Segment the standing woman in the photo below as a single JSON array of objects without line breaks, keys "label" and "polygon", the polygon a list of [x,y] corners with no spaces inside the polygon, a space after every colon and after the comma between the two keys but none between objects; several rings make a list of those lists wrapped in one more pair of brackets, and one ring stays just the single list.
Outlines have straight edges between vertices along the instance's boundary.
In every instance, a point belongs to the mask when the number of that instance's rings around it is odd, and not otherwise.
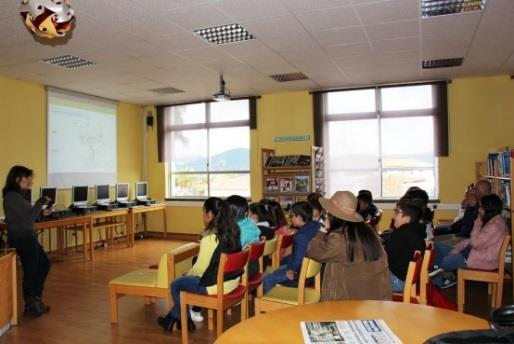
[{"label": "standing woman", "polygon": [[321,295],[322,301],[348,300],[352,299],[369,300],[391,300],[392,294],[387,257],[378,237],[373,229],[364,222],[360,214],[356,212],[357,204],[357,199],[350,191],[338,191],[330,198],[320,198],[320,203],[328,213],[325,223],[325,230],[321,231],[310,241],[307,256],[321,263],[326,263],[323,279]]},{"label": "standing woman", "polygon": [[51,214],[51,209],[42,210],[43,205],[48,203],[49,199],[45,197],[38,200],[33,207],[24,197],[24,193],[32,186],[33,171],[23,166],[14,166],[9,171],[3,191],[3,205],[8,231],[8,238],[9,246],[16,249],[21,261],[24,273],[23,282],[23,292],[25,303],[24,315],[31,316],[39,316],[49,311],[49,306],[45,305],[41,300],[45,280],[47,276],[50,266],[49,260],[44,250],[37,240],[35,226],[35,221],[42,212],[46,215]]}]

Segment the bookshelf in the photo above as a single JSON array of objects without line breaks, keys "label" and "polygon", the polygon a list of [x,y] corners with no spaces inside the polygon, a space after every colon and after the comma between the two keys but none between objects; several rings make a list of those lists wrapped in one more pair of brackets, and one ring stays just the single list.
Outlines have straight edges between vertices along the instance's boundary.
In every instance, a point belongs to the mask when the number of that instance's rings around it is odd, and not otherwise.
[{"label": "bookshelf", "polygon": [[[512,200],[514,195],[514,191],[511,184],[514,179],[514,175],[512,167],[514,167],[514,151],[507,148],[505,150],[498,152],[488,154],[487,160],[476,162],[475,168],[477,181],[481,179],[488,179],[492,185],[492,191],[502,199],[504,206],[504,215],[510,224],[511,232],[511,237],[514,237],[514,225],[512,221],[514,210],[512,206]],[[512,257],[512,241],[511,244],[510,254],[511,258],[511,266],[510,273],[513,289],[513,298],[514,296],[514,263]]]},{"label": "bookshelf", "polygon": [[324,160],[323,149],[320,147],[312,147],[310,155],[292,155],[276,156],[274,149],[262,149],[263,197],[267,199],[273,199],[280,203],[285,210],[289,209],[293,203],[300,201],[305,200],[311,192],[318,192],[324,195]]}]

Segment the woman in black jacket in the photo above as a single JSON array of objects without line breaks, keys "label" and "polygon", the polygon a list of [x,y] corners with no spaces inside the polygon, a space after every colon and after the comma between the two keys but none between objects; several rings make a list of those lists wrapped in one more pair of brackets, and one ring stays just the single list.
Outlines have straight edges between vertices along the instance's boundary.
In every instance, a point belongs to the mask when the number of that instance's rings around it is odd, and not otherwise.
[{"label": "woman in black jacket", "polygon": [[33,171],[23,166],[13,166],[9,172],[3,190],[3,205],[8,231],[8,238],[9,246],[16,249],[17,253],[20,258],[24,273],[23,282],[23,294],[25,302],[24,315],[31,316],[39,316],[49,311],[49,306],[45,305],[41,299],[45,281],[50,267],[50,262],[44,250],[37,240],[35,225],[35,221],[40,215],[42,211],[45,216],[50,213],[52,209],[47,209],[43,210],[43,205],[48,204],[50,200],[45,197],[38,200],[33,207],[25,198],[24,194],[32,187]]}]

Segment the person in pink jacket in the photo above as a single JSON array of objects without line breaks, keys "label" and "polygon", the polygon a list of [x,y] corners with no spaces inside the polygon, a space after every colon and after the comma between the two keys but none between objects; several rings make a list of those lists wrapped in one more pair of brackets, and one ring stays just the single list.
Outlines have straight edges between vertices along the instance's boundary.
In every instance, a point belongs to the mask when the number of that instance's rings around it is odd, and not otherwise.
[{"label": "person in pink jacket", "polygon": [[[450,245],[437,243],[436,250],[435,264],[440,268],[436,271],[454,271],[460,268],[468,267],[469,268],[487,270],[493,270],[498,268],[499,260],[499,254],[504,237],[508,232],[508,227],[505,221],[501,215],[503,207],[501,199],[496,194],[491,194],[483,197],[480,201],[479,216],[474,222],[474,226],[469,239],[462,240],[452,248]],[[444,280],[439,276],[432,281],[443,288],[454,284],[454,280]]]}]

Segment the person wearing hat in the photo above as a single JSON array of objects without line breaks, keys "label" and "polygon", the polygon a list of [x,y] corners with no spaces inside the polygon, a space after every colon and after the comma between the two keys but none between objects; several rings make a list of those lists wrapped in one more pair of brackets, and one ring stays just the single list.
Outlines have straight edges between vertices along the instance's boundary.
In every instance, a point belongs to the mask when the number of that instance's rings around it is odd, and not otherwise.
[{"label": "person wearing hat", "polygon": [[387,256],[378,237],[372,228],[365,223],[362,217],[356,210],[358,200],[351,191],[338,191],[330,198],[321,198],[320,202],[328,214],[325,224],[326,232],[320,232],[310,242],[307,256],[321,263],[326,263],[323,279],[321,295],[322,301],[346,300],[350,299],[373,300],[391,300],[392,294]]},{"label": "person wearing hat", "polygon": [[365,222],[369,223],[374,229],[377,226],[383,212],[372,202],[373,200],[371,191],[367,190],[359,190],[357,197],[358,203],[357,212],[361,215]]}]

